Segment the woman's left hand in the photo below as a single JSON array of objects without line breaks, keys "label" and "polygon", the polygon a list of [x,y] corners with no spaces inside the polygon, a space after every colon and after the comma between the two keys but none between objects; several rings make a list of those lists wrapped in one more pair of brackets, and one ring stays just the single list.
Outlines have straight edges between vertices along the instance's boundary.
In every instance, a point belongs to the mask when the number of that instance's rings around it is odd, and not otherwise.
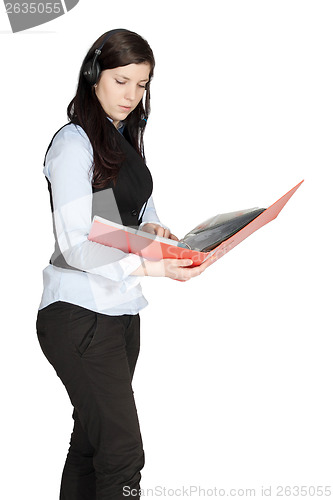
[{"label": "woman's left hand", "polygon": [[177,241],[179,241],[179,240],[175,235],[171,233],[169,229],[166,229],[161,226],[157,224],[151,223],[147,223],[140,229],[143,231],[153,234],[167,238]]}]

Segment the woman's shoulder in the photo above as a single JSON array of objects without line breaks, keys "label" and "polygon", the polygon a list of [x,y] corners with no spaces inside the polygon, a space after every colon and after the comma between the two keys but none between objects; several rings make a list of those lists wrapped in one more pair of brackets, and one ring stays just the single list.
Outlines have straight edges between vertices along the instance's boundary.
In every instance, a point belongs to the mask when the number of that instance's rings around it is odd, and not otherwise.
[{"label": "woman's shoulder", "polygon": [[93,150],[91,144],[87,135],[81,127],[72,123],[68,123],[56,132],[52,139],[45,156],[43,173],[49,180],[52,173],[56,172],[61,173],[65,171],[66,175],[76,172],[77,173],[81,172],[85,175],[89,172],[93,161]]},{"label": "woman's shoulder", "polygon": [[92,151],[92,147],[89,139],[86,133],[82,127],[73,123],[68,123],[58,130],[54,136],[52,141],[52,145],[59,146],[59,145],[72,147],[79,146],[83,147]]}]

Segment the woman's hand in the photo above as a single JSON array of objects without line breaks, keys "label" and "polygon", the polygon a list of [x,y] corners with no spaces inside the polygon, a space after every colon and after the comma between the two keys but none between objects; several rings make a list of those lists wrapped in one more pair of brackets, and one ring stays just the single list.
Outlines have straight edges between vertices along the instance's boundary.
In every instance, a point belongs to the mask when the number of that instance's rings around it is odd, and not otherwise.
[{"label": "woman's hand", "polygon": [[140,229],[143,231],[160,236],[174,240],[179,241],[179,240],[176,236],[171,233],[169,229],[166,229],[159,225],[154,223],[147,223]]},{"label": "woman's hand", "polygon": [[131,275],[142,276],[167,277],[176,280],[183,281],[187,281],[192,278],[198,276],[217,259],[216,255],[213,255],[200,265],[192,268],[187,266],[191,266],[193,262],[189,259],[164,259],[157,261],[151,261],[147,260],[137,269]]}]

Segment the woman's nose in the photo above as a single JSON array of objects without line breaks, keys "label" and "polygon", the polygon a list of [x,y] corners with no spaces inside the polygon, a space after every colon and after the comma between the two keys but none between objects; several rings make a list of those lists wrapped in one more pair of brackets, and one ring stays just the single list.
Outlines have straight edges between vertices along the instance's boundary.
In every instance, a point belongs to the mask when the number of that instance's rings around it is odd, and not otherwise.
[{"label": "woman's nose", "polygon": [[128,85],[126,89],[125,98],[132,101],[135,99],[136,95],[136,90],[135,86],[132,86]]}]

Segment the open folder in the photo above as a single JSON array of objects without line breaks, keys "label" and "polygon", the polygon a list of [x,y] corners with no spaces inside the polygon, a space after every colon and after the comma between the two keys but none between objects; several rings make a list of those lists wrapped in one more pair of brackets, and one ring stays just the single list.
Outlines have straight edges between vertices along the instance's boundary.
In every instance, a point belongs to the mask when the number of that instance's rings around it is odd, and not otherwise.
[{"label": "open folder", "polygon": [[197,226],[189,232],[179,241],[153,235],[147,232],[118,224],[98,216],[94,217],[88,239],[101,244],[119,249],[124,252],[137,254],[148,260],[157,260],[169,258],[191,259],[195,267],[214,254],[219,258],[223,256],[251,234],[275,218],[302,183],[302,181],[268,208],[257,208],[244,210],[227,214],[220,214],[205,221]]}]

